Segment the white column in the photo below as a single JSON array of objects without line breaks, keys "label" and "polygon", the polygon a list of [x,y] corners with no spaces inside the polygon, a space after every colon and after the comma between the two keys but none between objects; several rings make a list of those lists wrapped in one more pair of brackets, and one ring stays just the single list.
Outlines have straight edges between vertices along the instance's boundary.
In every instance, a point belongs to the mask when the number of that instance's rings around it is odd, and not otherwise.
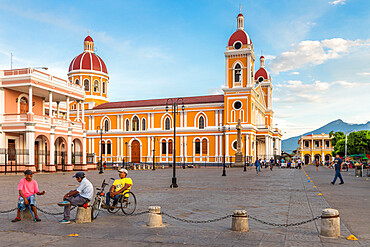
[{"label": "white column", "polygon": [[49,117],[52,117],[52,93],[53,92],[49,91]]},{"label": "white column", "polygon": [[82,110],[82,122],[85,123],[85,121],[84,116],[85,118],[84,109],[84,102],[83,100],[80,104],[82,109],[81,112]]},{"label": "white column", "polygon": [[80,117],[79,115],[80,111],[79,113],[80,104],[80,101],[77,101],[77,119],[76,117],[77,121],[76,119],[77,122]]},{"label": "white column", "polygon": [[95,130],[95,125],[94,116],[92,116],[92,122],[91,127],[92,125],[91,130]]},{"label": "white column", "polygon": [[214,136],[215,140],[215,163],[217,160],[218,152],[219,146],[218,148],[219,145],[218,140],[219,138],[217,134]]},{"label": "white column", "polygon": [[265,153],[264,154],[266,158],[267,155],[268,149],[269,143],[268,145],[269,141],[268,138],[269,140],[268,136],[265,136]]},{"label": "white column", "polygon": [[119,131],[120,127],[120,115],[116,115],[116,122],[117,128]]},{"label": "white column", "polygon": [[226,133],[226,137],[225,140],[226,138],[225,143],[226,153],[226,157],[230,156],[229,155],[229,135],[230,134]]},{"label": "white column", "polygon": [[120,130],[123,131],[124,131],[124,124],[123,119],[123,115],[121,115],[121,120],[120,118],[121,123],[121,126]]},{"label": "white column", "polygon": [[67,145],[67,164],[70,164],[68,165],[72,164],[71,150],[72,142],[72,136],[71,132],[72,130],[70,127],[68,130]]},{"label": "white column", "polygon": [[116,138],[117,148],[117,160],[118,162],[118,157],[121,156],[120,149],[120,137],[118,137]]},{"label": "white column", "polygon": [[54,146],[55,138],[54,128],[53,126],[50,135],[50,143],[49,147],[50,153],[50,164],[53,165],[54,165],[54,160],[55,144]]},{"label": "white column", "polygon": [[245,149],[246,151],[245,156],[249,156],[249,144],[250,134],[246,134],[246,139],[245,143],[246,147]]},{"label": "white column", "polygon": [[29,162],[28,162],[30,166],[34,165],[34,150],[35,142],[34,137],[35,133],[32,131],[27,131],[26,134],[26,147],[29,151]]},{"label": "white column", "polygon": [[32,90],[32,86],[29,86],[29,103],[28,101],[29,105],[29,109],[28,113],[31,114],[33,114],[33,109],[32,111],[33,104],[33,100],[32,95],[33,97],[32,92],[33,94]]},{"label": "white column", "polygon": [[83,133],[83,141],[82,145],[83,145],[82,149],[83,149],[82,153],[83,157],[83,164],[86,164],[87,162],[86,157],[87,149],[86,134],[86,130],[84,130]]},{"label": "white column", "polygon": [[69,122],[70,110],[68,109],[70,109],[69,105],[70,103],[70,99],[68,95],[66,99],[67,114],[67,119]]},{"label": "white column", "polygon": [[59,118],[60,110],[60,102],[59,101],[55,102],[57,103],[57,116],[55,117]]}]

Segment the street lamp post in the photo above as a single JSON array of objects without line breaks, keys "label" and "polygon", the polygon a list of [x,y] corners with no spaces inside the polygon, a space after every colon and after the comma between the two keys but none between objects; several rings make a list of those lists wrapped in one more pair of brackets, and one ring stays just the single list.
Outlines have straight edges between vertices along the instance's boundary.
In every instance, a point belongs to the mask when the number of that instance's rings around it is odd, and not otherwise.
[{"label": "street lamp post", "polygon": [[247,171],[246,167],[247,169],[246,162],[246,134],[244,137],[244,170],[242,171],[246,172]]},{"label": "street lamp post", "polygon": [[222,131],[223,135],[223,171],[222,176],[226,176],[226,166],[225,161],[226,163],[225,158],[225,144],[226,146],[225,134],[226,130],[230,130],[230,125],[228,124],[224,124],[226,125],[220,126],[217,128],[219,129],[217,130]]},{"label": "street lamp post", "polygon": [[127,148],[128,142],[125,142],[126,148],[126,159],[125,157],[126,168],[127,170]]},{"label": "street lamp post", "polygon": [[99,135],[100,133],[100,162],[99,160],[100,165],[99,170],[99,174],[103,174],[104,173],[103,169],[102,160],[103,142],[102,141],[103,133],[107,132],[99,126],[98,126],[96,131]]},{"label": "street lamp post", "polygon": [[170,188],[176,188],[178,187],[177,183],[176,174],[176,116],[178,113],[178,108],[179,104],[182,104],[182,110],[184,113],[184,102],[183,98],[178,98],[176,99],[167,99],[166,106],[166,111],[167,113],[169,108],[169,104],[170,104],[172,108],[173,122],[174,133],[173,148],[173,173],[172,182],[170,186]]},{"label": "street lamp post", "polygon": [[153,163],[152,170],[155,170],[155,142],[157,138],[158,137],[152,136],[153,144],[153,150],[152,148],[153,156]]}]

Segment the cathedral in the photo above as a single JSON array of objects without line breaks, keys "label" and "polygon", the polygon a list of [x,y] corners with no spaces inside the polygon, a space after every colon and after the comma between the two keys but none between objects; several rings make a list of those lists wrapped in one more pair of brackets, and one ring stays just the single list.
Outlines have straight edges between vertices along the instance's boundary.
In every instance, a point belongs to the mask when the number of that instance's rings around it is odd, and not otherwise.
[{"label": "cathedral", "polygon": [[[87,156],[87,163],[96,163],[101,159],[106,164],[127,162],[138,163],[143,162],[154,163],[172,163],[175,153],[176,161],[183,164],[194,164],[201,163],[214,164],[221,163],[224,156],[227,162],[234,162],[237,149],[237,135],[236,124],[240,121],[242,138],[241,149],[245,162],[252,162],[257,158],[270,158],[281,154],[281,131],[273,126],[272,93],[273,88],[270,74],[265,67],[264,56],[260,56],[259,69],[255,72],[255,56],[252,42],[244,27],[244,16],[240,13],[237,17],[237,29],[229,38],[225,53],[225,84],[222,95],[209,95],[171,99],[167,98],[129,101],[109,102],[108,97],[109,74],[105,63],[94,51],[94,42],[90,35],[84,39],[84,52],[75,57],[69,66],[68,77],[70,83],[82,86],[85,93],[85,99],[73,101],[69,103],[71,121],[80,122],[84,124],[86,139],[84,144]],[[177,134],[174,140],[174,128]],[[175,105],[176,113],[172,112]]]}]

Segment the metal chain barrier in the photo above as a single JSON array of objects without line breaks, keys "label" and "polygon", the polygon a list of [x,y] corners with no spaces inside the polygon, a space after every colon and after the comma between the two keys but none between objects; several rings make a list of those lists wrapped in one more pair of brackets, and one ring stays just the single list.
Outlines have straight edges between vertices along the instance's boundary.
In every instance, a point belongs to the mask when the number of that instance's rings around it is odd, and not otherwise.
[{"label": "metal chain barrier", "polygon": [[287,224],[288,223],[283,224],[273,223],[267,222],[263,220],[261,220],[249,215],[247,215],[248,219],[252,219],[260,223],[273,226],[283,226],[281,227],[297,226],[302,225],[316,220],[321,218],[321,216],[317,216],[311,219],[305,221],[293,223]]},{"label": "metal chain barrier", "polygon": [[189,223],[193,223],[197,224],[204,223],[210,223],[220,221],[231,217],[234,215],[227,215],[219,218],[208,220],[199,220],[201,221],[194,220],[190,220],[184,219],[170,215],[164,212],[161,212],[161,214],[173,219],[184,222]]},{"label": "metal chain barrier", "polygon": [[144,212],[135,213],[127,215],[124,216],[137,216],[149,213],[149,211],[142,211]]},{"label": "metal chain barrier", "polygon": [[[36,207],[39,211],[45,214],[52,215],[60,215],[64,214],[64,212],[58,213],[54,213],[46,211],[38,207]],[[78,206],[73,206],[72,208],[71,206],[71,211],[77,207]]]},{"label": "metal chain barrier", "polygon": [[18,207],[8,210],[2,211],[0,211],[0,214],[7,213],[9,213],[18,209]]}]

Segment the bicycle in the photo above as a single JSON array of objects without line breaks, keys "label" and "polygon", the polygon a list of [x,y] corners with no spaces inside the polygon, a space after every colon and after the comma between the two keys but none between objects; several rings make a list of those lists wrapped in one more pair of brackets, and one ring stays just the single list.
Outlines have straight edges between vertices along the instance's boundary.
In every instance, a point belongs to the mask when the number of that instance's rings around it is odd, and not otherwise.
[{"label": "bicycle", "polygon": [[[110,207],[106,210],[110,213],[117,213],[121,208],[121,210],[125,215],[129,215],[133,214],[136,209],[136,197],[134,193],[130,191],[129,191],[120,196],[120,197],[116,205]],[[92,207],[91,216],[93,220],[97,218],[99,214],[100,210],[106,206],[106,195],[104,191],[105,187],[110,184],[106,183],[104,178],[101,188],[96,188],[98,191],[95,197],[95,199]],[[110,179],[114,180],[116,179],[112,178]]]}]

